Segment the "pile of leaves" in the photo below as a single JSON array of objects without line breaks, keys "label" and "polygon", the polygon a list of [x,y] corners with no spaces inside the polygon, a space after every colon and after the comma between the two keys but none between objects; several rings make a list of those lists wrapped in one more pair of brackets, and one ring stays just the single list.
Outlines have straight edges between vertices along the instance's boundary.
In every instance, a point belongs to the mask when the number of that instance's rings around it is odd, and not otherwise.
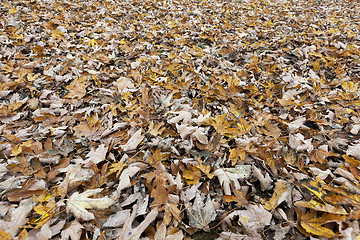
[{"label": "pile of leaves", "polygon": [[360,5],[359,1],[223,0],[103,0],[5,0],[0,2],[0,198],[0,239],[168,239],[328,239],[360,239],[360,139]]}]

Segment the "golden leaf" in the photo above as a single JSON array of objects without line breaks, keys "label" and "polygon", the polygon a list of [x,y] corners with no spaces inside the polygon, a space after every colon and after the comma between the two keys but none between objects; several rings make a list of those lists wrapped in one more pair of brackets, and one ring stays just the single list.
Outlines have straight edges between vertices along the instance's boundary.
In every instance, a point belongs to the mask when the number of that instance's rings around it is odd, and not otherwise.
[{"label": "golden leaf", "polygon": [[201,173],[199,169],[195,167],[193,167],[192,170],[186,170],[184,171],[182,176],[185,178],[187,183],[189,184],[193,184],[195,185],[199,183],[200,181]]},{"label": "golden leaf", "polygon": [[359,84],[358,82],[349,81],[345,83],[344,81],[341,85],[345,92],[348,93],[353,93],[357,92],[357,91]]},{"label": "golden leaf", "polygon": [[247,199],[244,197],[243,193],[239,190],[235,189],[235,196],[231,195],[226,195],[222,196],[222,199],[226,202],[236,202],[238,206],[242,206],[248,203]]},{"label": "golden leaf", "polygon": [[195,165],[195,167],[201,170],[205,175],[211,179],[214,177],[214,174],[209,172],[211,171],[211,167],[208,165],[206,166],[202,164],[202,160],[199,158],[198,160],[199,164],[197,165]]},{"label": "golden leaf", "polygon": [[65,87],[70,91],[65,95],[65,98],[69,98],[71,99],[75,98],[79,99],[83,98],[86,94],[86,87],[87,87],[89,83],[86,82],[86,77],[85,76],[79,77],[78,77],[69,85]]},{"label": "golden leaf", "polygon": [[156,136],[161,135],[165,128],[166,127],[162,127],[164,126],[164,122],[159,122],[159,123],[155,125],[153,121],[151,121],[149,125],[149,133],[154,136]]},{"label": "golden leaf", "polygon": [[348,215],[348,214],[345,209],[341,206],[335,206],[328,204],[324,204],[313,199],[309,201],[298,201],[293,204],[297,207],[303,207],[311,209],[318,211],[325,212],[333,214]]},{"label": "golden leaf", "polygon": [[36,225],[35,228],[35,229],[39,229],[40,228],[53,217],[54,213],[55,203],[54,203],[50,201],[47,205],[40,204],[34,207],[35,212],[39,215],[40,215],[40,218],[30,220],[30,223]]},{"label": "golden leaf", "polygon": [[340,215],[330,214],[326,213],[318,217],[316,211],[310,210],[310,211],[303,215],[299,216],[300,221],[300,225],[309,233],[319,236],[323,236],[329,238],[339,235],[330,229],[322,226],[323,225],[330,222],[339,221],[345,221],[346,217],[342,215]]},{"label": "golden leaf", "polygon": [[[274,209],[282,202],[279,202],[279,200],[283,195],[285,193],[288,191],[286,184],[284,181],[278,181],[277,183],[276,181],[274,192],[271,198],[268,202],[264,202],[263,205],[264,208],[269,211]],[[285,200],[284,198],[283,200]]]},{"label": "golden leaf", "polygon": [[233,166],[237,164],[238,160],[245,161],[246,153],[244,148],[242,147],[236,147],[238,148],[234,148],[229,150],[230,154],[229,157],[231,161],[232,165]]},{"label": "golden leaf", "polygon": [[120,175],[124,168],[125,166],[126,168],[127,164],[123,162],[117,162],[115,163],[114,163],[110,165],[108,173],[105,175],[108,176],[112,174],[112,173],[116,173],[116,178],[118,179]]},{"label": "golden leaf", "polygon": [[5,240],[12,240],[12,238],[11,234],[4,231],[0,230],[0,239]]}]

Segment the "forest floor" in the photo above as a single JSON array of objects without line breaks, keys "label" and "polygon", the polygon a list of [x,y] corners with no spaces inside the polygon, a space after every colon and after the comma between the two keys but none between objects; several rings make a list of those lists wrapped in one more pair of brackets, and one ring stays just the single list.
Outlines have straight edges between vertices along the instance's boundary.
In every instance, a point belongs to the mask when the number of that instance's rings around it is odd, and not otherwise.
[{"label": "forest floor", "polygon": [[193,239],[275,239],[330,239],[345,240],[360,239],[360,12],[360,1],[216,0],[106,0],[102,1],[66,0],[2,0],[0,7],[0,239],[99,239],[135,240],[140,239],[170,240]]}]

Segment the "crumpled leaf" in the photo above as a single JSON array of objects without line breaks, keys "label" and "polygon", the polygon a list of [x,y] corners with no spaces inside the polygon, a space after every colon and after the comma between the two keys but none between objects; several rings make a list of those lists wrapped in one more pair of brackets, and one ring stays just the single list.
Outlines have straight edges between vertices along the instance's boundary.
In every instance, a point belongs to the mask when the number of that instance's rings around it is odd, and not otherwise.
[{"label": "crumpled leaf", "polygon": [[117,191],[120,191],[127,188],[131,186],[130,178],[134,176],[139,170],[140,172],[140,168],[136,166],[131,166],[123,170],[120,176],[120,180],[119,184],[117,188]]},{"label": "crumpled leaf", "polygon": [[154,208],[147,214],[145,218],[136,228],[132,228],[132,224],[137,215],[138,211],[138,207],[136,203],[133,207],[133,210],[130,216],[129,214],[128,216],[123,227],[119,236],[118,235],[118,239],[125,240],[135,240],[140,239],[140,236],[149,225],[155,220],[158,215],[158,208]]},{"label": "crumpled leaf", "polygon": [[347,155],[352,156],[359,160],[360,160],[360,143],[354,145],[353,146],[349,146],[347,151],[346,152]]},{"label": "crumpled leaf", "polygon": [[263,191],[271,189],[273,180],[271,178],[268,172],[265,173],[265,177],[261,172],[260,169],[259,169],[254,165],[252,166],[253,176],[256,178],[260,181],[261,189]]},{"label": "crumpled leaf", "polygon": [[89,209],[105,209],[112,205],[115,202],[108,197],[96,198],[87,198],[89,197],[96,194],[101,192],[103,190],[101,189],[90,189],[80,194],[77,192],[73,193],[67,201],[67,212],[72,212],[76,218],[83,219],[81,220],[87,221],[93,219],[94,219],[94,214],[86,210]]},{"label": "crumpled leaf", "polygon": [[27,223],[28,219],[27,217],[33,208],[35,204],[32,199],[27,199],[21,201],[18,207],[14,209],[14,208],[10,209],[10,221],[0,220],[0,230],[5,231],[10,234],[13,238],[14,237],[20,232],[20,227],[24,226]]}]

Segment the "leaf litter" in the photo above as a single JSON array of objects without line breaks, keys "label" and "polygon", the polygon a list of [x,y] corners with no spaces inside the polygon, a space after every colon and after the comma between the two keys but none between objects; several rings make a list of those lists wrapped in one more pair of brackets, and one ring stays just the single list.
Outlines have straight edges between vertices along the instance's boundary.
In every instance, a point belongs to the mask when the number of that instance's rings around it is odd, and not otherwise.
[{"label": "leaf litter", "polygon": [[360,7],[358,1],[269,1],[257,0],[235,1],[157,1],[151,0],[129,1],[100,1],[16,0],[0,2],[0,133],[0,238],[9,239],[291,239],[359,239],[360,200],[359,196],[360,174],[359,137]]}]

